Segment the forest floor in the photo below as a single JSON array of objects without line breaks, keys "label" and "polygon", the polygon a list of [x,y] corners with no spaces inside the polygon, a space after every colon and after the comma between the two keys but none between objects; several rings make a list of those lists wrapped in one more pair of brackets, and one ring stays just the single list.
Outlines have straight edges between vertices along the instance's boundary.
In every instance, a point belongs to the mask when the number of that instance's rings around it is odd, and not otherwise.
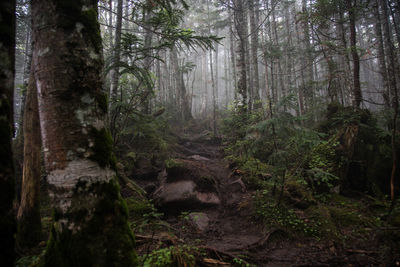
[{"label": "forest floor", "polygon": [[[214,138],[211,132],[198,127],[176,135],[177,144],[170,148],[168,157],[185,164],[192,170],[187,176],[212,176],[212,184],[219,199],[218,204],[205,206],[190,202],[186,205],[177,205],[165,210],[158,206],[154,196],[166,178],[166,169],[160,166],[153,168],[154,163],[149,163],[145,166],[138,166],[136,175],[129,173],[125,175],[146,191],[147,195],[141,189],[137,191],[128,186],[123,186],[121,191],[126,200],[130,215],[130,223],[136,238],[136,249],[139,255],[140,266],[272,266],[400,266],[400,221],[395,224],[387,224],[387,203],[360,193],[350,198],[335,194],[316,201],[308,207],[284,206],[295,212],[290,216],[280,218],[278,214],[266,216],[278,216],[275,221],[280,221],[280,225],[267,224],[256,214],[259,208],[255,204],[258,190],[247,185],[244,172],[237,169],[231,169],[224,157],[224,146],[218,138]],[[37,261],[44,250],[51,224],[51,210],[47,198],[43,198],[46,200],[42,208],[42,221],[44,233],[43,241],[31,251],[22,253],[16,266],[28,266]],[[287,227],[315,220],[322,234],[318,235],[295,231]],[[182,177],[189,180],[195,177]]]},{"label": "forest floor", "polygon": [[[325,266],[379,266],[400,265],[397,261],[388,264],[386,258],[398,253],[389,244],[382,241],[385,235],[392,234],[382,228],[374,229],[366,225],[361,226],[356,223],[347,225],[339,230],[340,236],[330,239],[313,237],[305,235],[294,235],[282,228],[267,226],[255,217],[253,202],[255,191],[246,187],[241,178],[240,170],[232,171],[223,157],[223,147],[218,140],[208,138],[207,132],[202,132],[197,129],[180,136],[179,141],[174,157],[188,161],[212,174],[214,178],[220,200],[220,205],[198,208],[194,207],[181,210],[166,210],[160,219],[165,227],[153,228],[152,232],[145,230],[146,234],[136,232],[139,254],[143,255],[161,247],[181,244],[202,250],[196,256],[196,266]],[[361,197],[355,199],[348,199],[350,203],[365,203],[369,201]],[[296,214],[305,213],[300,210],[296,210]],[[398,232],[400,229],[391,229]]]}]

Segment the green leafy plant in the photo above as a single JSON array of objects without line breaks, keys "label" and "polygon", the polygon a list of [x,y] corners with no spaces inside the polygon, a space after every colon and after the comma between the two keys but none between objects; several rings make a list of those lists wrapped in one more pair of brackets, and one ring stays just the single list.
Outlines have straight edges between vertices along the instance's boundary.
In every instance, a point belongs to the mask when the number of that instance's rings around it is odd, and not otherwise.
[{"label": "green leafy plant", "polygon": [[140,259],[143,267],[192,267],[196,266],[196,254],[199,254],[199,250],[197,247],[193,247],[186,245],[181,245],[179,246],[172,246],[156,250],[147,255],[142,256]]}]

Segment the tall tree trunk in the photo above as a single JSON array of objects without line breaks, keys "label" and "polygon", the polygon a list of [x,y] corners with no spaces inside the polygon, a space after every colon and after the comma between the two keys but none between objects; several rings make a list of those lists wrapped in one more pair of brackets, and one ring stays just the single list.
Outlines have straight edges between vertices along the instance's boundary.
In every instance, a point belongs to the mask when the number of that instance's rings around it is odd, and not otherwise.
[{"label": "tall tree trunk", "polygon": [[306,109],[312,105],[315,92],[314,91],[314,83],[315,77],[313,67],[314,66],[313,61],[313,57],[311,43],[310,29],[309,14],[307,6],[307,0],[302,0],[302,12],[306,15],[304,20],[302,24],[303,28],[304,38],[304,42],[306,51],[305,55],[306,73],[305,87],[304,89],[305,101],[304,105]]},{"label": "tall tree trunk", "polygon": [[128,213],[116,179],[115,160],[112,150],[112,139],[106,127],[107,102],[102,87],[101,73],[103,64],[102,43],[99,25],[97,21],[97,1],[89,0],[69,2],[53,0],[32,0],[33,35],[34,47],[33,58],[38,95],[39,111],[47,180],[54,210],[54,222],[43,260],[43,266],[135,266],[137,262],[134,246],[134,238],[128,224]]},{"label": "tall tree trunk", "polygon": [[[15,162],[15,168],[16,186],[17,200],[20,201],[21,199],[22,174],[23,170],[23,164],[24,142],[24,133],[23,129],[25,108],[27,90],[22,90],[21,99],[20,104],[21,104],[19,121],[18,122],[18,128],[17,135],[13,143],[13,154]],[[32,47],[31,28],[30,19],[31,21],[30,10],[30,4],[29,6],[27,24],[27,31],[25,43],[24,67],[23,80],[23,88],[27,89],[29,81],[31,64],[32,54]]]},{"label": "tall tree trunk", "polygon": [[[280,49],[279,39],[277,31],[276,14],[276,0],[272,0],[272,25],[274,37],[275,46]],[[281,63],[282,55],[279,55],[277,62],[278,75],[279,79],[281,98],[285,98],[287,93],[286,92],[285,84],[284,82],[282,68]],[[287,107],[284,103],[283,107],[285,112],[287,109]],[[277,98],[279,96],[278,91],[276,94]]]},{"label": "tall tree trunk", "polygon": [[113,46],[113,26],[112,28],[113,20],[113,4],[112,6],[113,0],[109,0],[108,3],[109,7],[108,18],[108,28],[109,40],[109,44],[111,52],[112,52]]},{"label": "tall tree trunk", "polygon": [[225,97],[225,109],[228,110],[229,100],[229,81],[233,80],[232,79],[232,77],[230,75],[228,62],[227,58],[229,58],[229,52],[226,48],[224,51],[224,73]]},{"label": "tall tree trunk", "polygon": [[351,73],[350,58],[348,50],[347,37],[346,35],[345,20],[344,14],[345,10],[343,5],[339,5],[339,21],[337,24],[339,34],[343,52],[339,59],[341,64],[341,69],[345,70],[342,75],[342,80],[341,91],[343,96],[342,99],[342,104],[345,105],[352,102],[346,96],[350,95],[352,90],[350,89],[352,88],[350,75]]},{"label": "tall tree trunk", "polygon": [[[116,104],[118,92],[119,76],[119,67],[120,59],[121,45],[122,23],[123,0],[118,0],[117,7],[116,27],[115,30],[115,38],[113,50],[112,71],[111,75],[110,98],[110,109],[115,102]],[[109,112],[112,112],[111,108]]]},{"label": "tall tree trunk", "polygon": [[[215,65],[215,97],[216,107],[218,107],[219,99],[219,86],[218,82],[219,78],[219,44],[217,43],[215,43],[215,51],[214,55],[215,61],[214,59]],[[215,35],[218,36],[218,30],[217,28]]]},{"label": "tall tree trunk", "polygon": [[[217,88],[216,84],[217,80],[217,74],[215,80],[214,76],[213,65],[213,60],[212,51],[211,49],[209,50],[210,62],[209,60],[210,70],[212,88],[212,92],[213,112],[213,132],[215,137],[217,135],[216,120],[216,96]],[[208,32],[210,36],[211,34],[210,16],[209,1],[209,0],[207,0],[207,6],[208,26]],[[218,51],[215,51],[216,55],[215,58],[217,58],[218,57],[217,52]],[[218,67],[217,63],[218,64],[216,59],[216,70]],[[215,45],[218,46],[218,44]]]},{"label": "tall tree trunk", "polygon": [[251,63],[250,48],[249,32],[248,21],[248,1],[243,1],[243,15],[244,19],[243,24],[243,30],[244,34],[243,37],[245,44],[245,65],[247,77],[247,87],[248,103],[247,105],[248,111],[252,111],[254,102],[253,89],[253,71]]},{"label": "tall tree trunk", "polygon": [[[275,72],[275,63],[274,59],[271,59],[270,63],[271,83],[271,102],[268,106],[270,107],[270,112],[272,112],[271,108],[272,106],[272,102],[275,103],[277,103],[278,99],[277,94],[277,90]],[[269,43],[272,44],[274,43],[271,27],[271,23],[270,16],[268,13],[267,15],[268,35],[269,39]],[[267,3],[266,1],[267,5],[266,7],[268,11],[269,9],[268,4],[268,0]],[[267,50],[265,48],[265,52],[266,53],[267,53]],[[275,3],[272,3],[270,4],[275,5]],[[264,55],[266,56],[267,54]]]},{"label": "tall tree trunk", "polygon": [[14,266],[15,255],[14,246],[15,242],[14,238],[15,228],[16,230],[13,210],[14,190],[14,176],[13,161],[11,145],[11,141],[13,134],[13,94],[15,70],[14,68],[15,58],[15,0],[4,0],[0,2],[0,133],[1,141],[0,156],[1,160],[0,169],[0,238],[0,261],[3,266]]},{"label": "tall tree trunk", "polygon": [[265,88],[264,90],[265,94],[265,99],[267,100],[267,104],[266,107],[267,113],[270,113],[270,102],[272,101],[271,96],[270,88],[269,84],[268,71],[268,59],[267,50],[266,39],[264,31],[261,31],[262,37],[263,51],[262,55],[263,55],[264,64],[264,68]]},{"label": "tall tree trunk", "polygon": [[397,168],[397,144],[396,140],[397,128],[397,121],[399,109],[398,89],[396,80],[398,71],[399,71],[397,60],[397,56],[395,52],[395,48],[392,41],[392,35],[389,24],[388,8],[385,1],[379,1],[380,6],[383,12],[382,22],[383,26],[385,43],[385,47],[386,53],[388,57],[388,65],[389,83],[392,97],[391,102],[392,110],[393,110],[391,130],[392,130],[391,142],[392,144],[392,158],[393,160],[391,178],[390,182],[391,194],[391,199],[394,204],[395,198],[395,178],[398,171]]},{"label": "tall tree trunk", "polygon": [[384,47],[384,43],[383,39],[382,30],[381,15],[379,11],[379,0],[375,0],[374,7],[375,25],[375,33],[377,40],[378,47],[377,48],[377,55],[379,64],[380,72],[379,72],[382,77],[383,85],[383,91],[382,93],[384,101],[388,109],[391,106],[389,97],[390,97],[388,73],[385,55]]},{"label": "tall tree trunk", "polygon": [[[303,52],[302,54],[299,58],[300,60],[300,64],[299,68],[300,72],[300,76],[301,82],[299,87],[298,85],[298,100],[299,114],[304,116],[305,112],[305,107],[304,102],[305,98],[304,94],[306,90],[306,82],[305,73],[308,67],[306,61],[307,56],[305,56]],[[301,48],[300,52],[306,50],[306,46],[303,46],[301,40],[299,27],[297,23],[295,23],[295,25],[297,44]]]},{"label": "tall tree trunk", "polygon": [[[284,15],[285,20],[286,36],[287,40],[285,45],[286,49],[286,66],[287,86],[289,94],[293,90],[291,90],[294,85],[295,81],[293,78],[294,73],[292,67],[293,69],[293,60],[292,51],[294,50],[292,38],[292,32],[290,23],[291,21],[291,17],[289,13],[290,7],[290,3],[286,3]],[[298,113],[298,110],[295,111]]]},{"label": "tall tree trunk", "polygon": [[362,102],[362,96],[360,80],[360,59],[357,51],[356,30],[356,25],[355,27],[356,20],[356,16],[357,0],[348,0],[347,3],[348,13],[349,11],[350,41],[351,51],[353,63],[353,86],[354,102],[354,106],[359,109]]},{"label": "tall tree trunk", "polygon": [[41,163],[41,145],[40,126],[38,109],[37,90],[34,78],[34,72],[32,68],[27,89],[26,103],[25,106],[23,131],[24,135],[24,154],[23,171],[22,184],[21,201],[17,216],[18,223],[17,242],[19,248],[30,248],[38,244],[41,239],[41,228],[40,205],[39,197],[40,193]]},{"label": "tall tree trunk", "polygon": [[178,108],[178,112],[179,112],[183,121],[187,121],[193,118],[192,117],[191,111],[189,105],[189,101],[186,90],[185,83],[183,77],[183,72],[179,66],[179,61],[176,47],[174,47],[171,51],[171,63],[173,67],[175,84],[176,98]]},{"label": "tall tree trunk", "polygon": [[258,35],[259,31],[258,28],[258,14],[257,16],[259,6],[258,5],[258,0],[252,0],[249,2],[250,20],[251,42],[251,51],[253,75],[253,86],[252,88],[253,92],[254,104],[254,108],[257,109],[261,108],[261,101],[259,93],[260,85],[259,79],[258,58]]},{"label": "tall tree trunk", "polygon": [[388,6],[390,10],[391,15],[394,26],[394,29],[395,31],[398,44],[400,44],[400,1],[394,1],[389,0]]},{"label": "tall tree trunk", "polygon": [[[146,25],[144,39],[144,48],[146,52],[147,55],[144,60],[144,68],[150,72],[151,67],[152,63],[152,57],[150,56],[151,52],[152,39],[153,33],[151,27],[148,22],[151,18],[151,15],[150,6],[149,9],[145,9],[144,12],[144,24]],[[151,91],[152,93],[153,89],[151,85],[147,84],[146,88],[144,93],[146,96],[143,102],[143,111],[146,115],[151,113],[150,103],[149,98],[150,100]]]},{"label": "tall tree trunk", "polygon": [[237,60],[236,64],[237,70],[238,75],[239,75],[237,83],[238,91],[241,97],[241,108],[242,112],[247,112],[247,81],[246,58],[246,34],[245,23],[244,0],[234,0],[234,10],[235,26],[237,33],[238,38],[237,43]]},{"label": "tall tree trunk", "polygon": [[234,24],[234,17],[230,8],[228,8],[229,22],[229,36],[230,54],[232,69],[232,75],[230,75],[234,78],[232,79],[234,94],[234,100],[237,101],[237,83],[236,66],[235,61],[236,55],[234,47],[234,34],[233,30]]}]

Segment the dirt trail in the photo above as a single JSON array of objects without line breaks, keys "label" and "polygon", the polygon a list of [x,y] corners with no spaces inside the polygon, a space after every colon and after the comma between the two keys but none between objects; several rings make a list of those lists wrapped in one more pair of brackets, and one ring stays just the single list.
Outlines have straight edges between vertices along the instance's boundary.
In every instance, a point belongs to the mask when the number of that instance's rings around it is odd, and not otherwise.
[{"label": "dirt trail", "polygon": [[[257,266],[379,266],[379,255],[373,254],[375,250],[371,249],[371,245],[365,247],[357,245],[356,249],[350,249],[326,240],[318,240],[304,237],[298,238],[289,237],[287,233],[280,229],[270,229],[255,220],[253,214],[252,199],[254,192],[245,186],[239,173],[232,172],[223,158],[223,146],[208,132],[202,130],[179,137],[179,144],[170,155],[193,168],[193,174],[212,174],[216,189],[221,204],[208,207],[192,205],[185,205],[183,212],[169,211],[164,211],[164,218],[177,239],[166,238],[165,244],[187,244],[203,248],[208,252],[208,256],[216,261],[212,264],[204,264],[200,266],[230,266],[222,263],[233,262],[239,263],[231,266],[244,266],[248,263]],[[163,237],[152,238],[162,233],[153,233],[151,239],[155,248],[160,247],[154,244]],[[142,240],[148,243],[149,235]],[[146,245],[144,250],[151,251],[150,247]],[[202,172],[197,172],[195,168],[200,168]]]},{"label": "dirt trail", "polygon": [[264,229],[252,219],[251,200],[253,192],[247,189],[240,177],[235,175],[228,167],[227,162],[223,160],[222,147],[211,138],[205,138],[206,132],[182,138],[181,145],[181,158],[202,162],[205,167],[214,174],[214,179],[216,180],[221,203],[218,207],[207,208],[200,211],[208,216],[209,221],[207,226],[204,230],[200,231],[184,220],[180,220],[173,216],[167,218],[167,221],[176,229],[184,229],[177,233],[178,237],[189,243],[202,246],[211,251],[215,251],[217,256],[225,256],[241,258],[246,262],[260,266],[293,266],[306,262],[301,259],[301,255],[293,242],[269,242],[273,235],[281,235],[276,229]]},{"label": "dirt trail", "polygon": [[167,221],[176,229],[181,229],[175,234],[187,243],[202,246],[210,251],[215,251],[215,255],[221,259],[230,257],[231,259],[235,257],[243,259],[245,263],[255,264],[257,266],[371,266],[379,263],[371,255],[357,254],[350,254],[337,247],[332,243],[307,239],[295,240],[291,239],[282,231],[278,229],[267,229],[255,221],[252,215],[251,199],[254,193],[245,186],[239,175],[235,175],[229,168],[227,163],[223,158],[223,148],[214,139],[206,137],[208,133],[204,132],[181,138],[181,149],[179,157],[201,162],[214,176],[222,203],[217,207],[202,209],[201,212],[209,218],[207,226],[200,230],[193,225],[188,218],[184,219],[173,216],[167,217]]}]

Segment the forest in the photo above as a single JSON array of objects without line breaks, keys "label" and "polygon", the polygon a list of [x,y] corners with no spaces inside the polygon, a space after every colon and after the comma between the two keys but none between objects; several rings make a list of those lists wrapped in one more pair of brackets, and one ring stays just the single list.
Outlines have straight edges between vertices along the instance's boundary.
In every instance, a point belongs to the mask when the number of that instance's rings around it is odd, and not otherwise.
[{"label": "forest", "polygon": [[400,57],[400,0],[48,0],[0,0],[0,266],[141,266],[146,267],[243,266],[400,266],[400,130],[399,121]]}]

